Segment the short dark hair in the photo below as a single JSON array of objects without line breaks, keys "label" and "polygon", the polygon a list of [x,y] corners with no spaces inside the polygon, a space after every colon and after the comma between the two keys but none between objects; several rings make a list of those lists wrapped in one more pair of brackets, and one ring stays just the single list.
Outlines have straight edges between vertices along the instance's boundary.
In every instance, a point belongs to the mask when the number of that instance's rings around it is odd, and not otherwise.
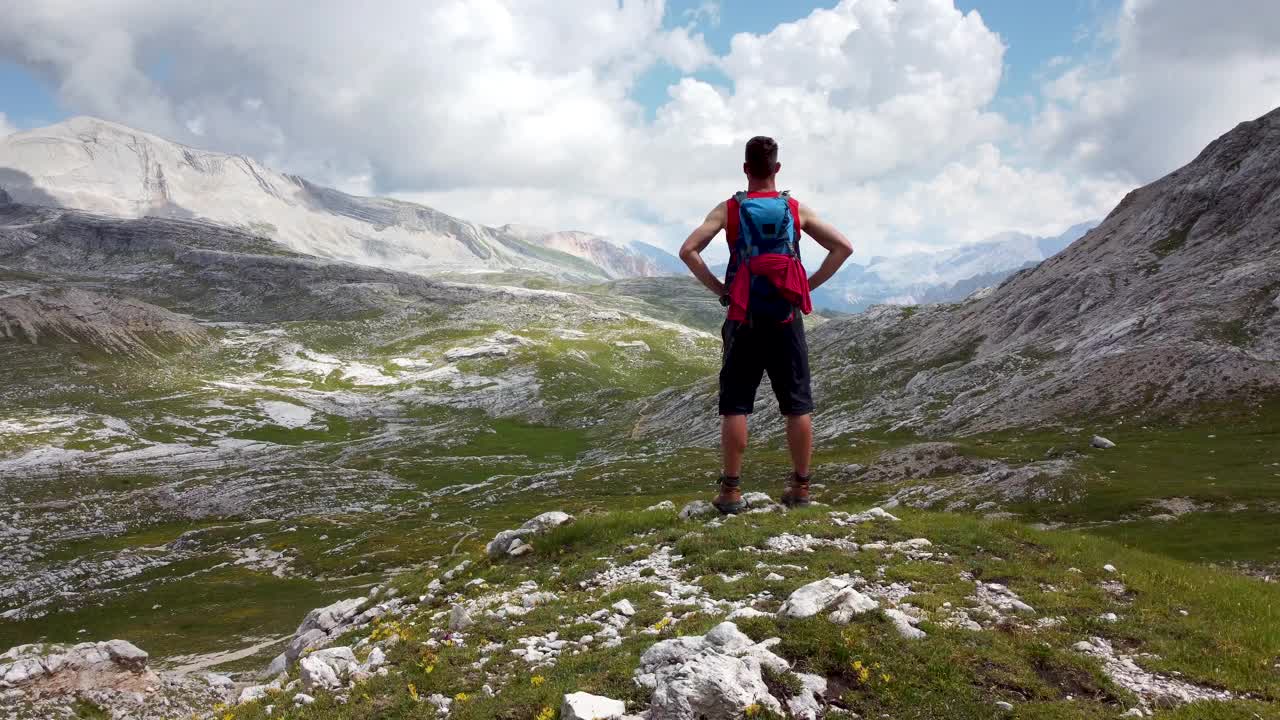
[{"label": "short dark hair", "polygon": [[778,152],[778,146],[775,140],[766,136],[757,136],[752,138],[747,142],[745,150],[745,161],[748,173],[752,176],[758,178],[768,178],[775,174]]}]

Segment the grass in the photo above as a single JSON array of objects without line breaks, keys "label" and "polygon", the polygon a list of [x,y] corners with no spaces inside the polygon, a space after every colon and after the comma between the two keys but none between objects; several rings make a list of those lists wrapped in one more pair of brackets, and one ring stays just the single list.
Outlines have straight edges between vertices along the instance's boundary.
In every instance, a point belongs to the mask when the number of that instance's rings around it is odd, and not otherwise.
[{"label": "grass", "polygon": [[[781,637],[774,651],[791,661],[796,671],[827,676],[838,705],[866,717],[979,719],[1003,716],[993,704],[1003,700],[1016,706],[1010,717],[1067,719],[1112,718],[1137,700],[1109,679],[1094,661],[1070,648],[1079,638],[1103,634],[1125,653],[1154,653],[1140,662],[1149,669],[1250,696],[1248,700],[1162,711],[1161,718],[1271,718],[1280,699],[1280,674],[1272,667],[1280,653],[1280,588],[1224,571],[1128,549],[1106,539],[950,514],[906,511],[901,523],[862,525],[854,531],[859,540],[929,537],[946,558],[940,563],[823,550],[803,557],[804,571],[789,572],[776,597],[812,579],[843,571],[874,577],[879,566],[888,570],[883,581],[910,582],[914,594],[907,599],[938,617],[944,602],[962,605],[973,584],[957,579],[961,571],[1006,582],[1044,617],[1063,617],[1061,625],[1036,631],[1011,626],[973,632],[922,622],[928,638],[904,642],[881,616],[871,612],[842,629],[820,616],[804,620],[762,618],[739,621],[740,628],[753,638]],[[704,632],[720,620],[699,613],[667,626],[657,638],[631,637],[618,648],[565,656],[552,668],[532,670],[500,651],[479,671],[480,646],[560,629],[565,637],[575,637],[565,620],[627,597],[638,609],[632,627],[661,625],[663,614],[646,585],[625,586],[605,595],[578,585],[605,565],[604,556],[622,565],[662,544],[678,544],[687,578],[700,575],[712,597],[740,597],[761,587],[759,576],[728,584],[710,580],[715,572],[753,567],[756,561],[796,562],[796,556],[742,555],[741,550],[785,531],[841,536],[849,531],[828,525],[820,508],[786,515],[746,516],[714,529],[678,521],[671,512],[618,512],[587,515],[536,540],[536,555],[496,562],[473,553],[474,566],[445,587],[472,596],[528,579],[558,594],[560,599],[523,617],[519,626],[482,617],[467,632],[466,644],[440,643],[428,617],[449,605],[432,605],[399,622],[402,640],[388,650],[396,672],[358,685],[344,705],[322,692],[312,707],[277,709],[273,717],[332,720],[431,717],[435,709],[414,699],[437,693],[456,698],[451,718],[554,718],[562,694],[581,690],[624,700],[633,712],[647,700],[631,679],[641,651],[660,638]],[[1115,563],[1129,592],[1122,601],[1099,589],[1105,563]],[[418,592],[435,573],[406,574],[399,582],[406,592]],[[766,682],[778,691],[798,683],[793,673],[771,673]],[[260,704],[235,709],[237,720],[265,718]],[[1119,624],[1101,624],[1094,618],[1108,610],[1122,614]],[[466,588],[476,577],[488,581],[490,589]],[[498,691],[491,699],[482,692],[486,682]]]}]

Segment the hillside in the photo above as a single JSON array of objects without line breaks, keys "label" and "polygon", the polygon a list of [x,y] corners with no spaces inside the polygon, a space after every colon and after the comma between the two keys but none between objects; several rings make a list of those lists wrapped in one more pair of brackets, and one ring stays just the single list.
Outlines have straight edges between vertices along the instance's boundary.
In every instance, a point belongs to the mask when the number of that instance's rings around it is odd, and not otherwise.
[{"label": "hillside", "polygon": [[[400,718],[576,720],[587,705],[648,720],[768,718],[1274,718],[1280,699],[1280,407],[1278,403],[1280,111],[1226,134],[1187,167],[1131,195],[1100,226],[1056,256],[959,305],[875,308],[863,315],[807,318],[820,411],[814,469],[820,506],[790,513],[772,504],[790,465],[763,391],[746,481],[754,512],[727,520],[705,513],[719,463],[713,405],[720,308],[691,278],[570,276],[507,267],[475,284],[473,267],[425,275],[301,252],[256,230],[190,217],[122,216],[0,199],[0,530],[0,704],[0,717],[230,720]],[[574,233],[554,241],[587,252]]]},{"label": "hillside", "polygon": [[0,187],[20,203],[62,207],[123,218],[159,217],[200,219],[236,228],[273,241],[299,253],[426,274],[460,270],[498,271],[519,268],[574,279],[601,279],[661,274],[661,268],[650,255],[590,234],[526,231],[510,226],[495,229],[463,221],[428,207],[391,199],[357,197],[267,168],[252,158],[220,154],[183,146],[127,127],[82,116],[48,127],[0,137]]},{"label": "hillside", "polygon": [[[809,336],[817,394],[824,399],[816,419],[826,439],[874,427],[908,428],[929,435],[1081,423],[1095,417],[1188,415],[1215,407],[1248,407],[1280,391],[1280,135],[1279,110],[1243,124],[1210,145],[1190,164],[1131,194],[1097,227],[1057,255],[1006,280],[991,293],[954,305],[878,308],[824,325]],[[662,437],[714,406],[713,386],[698,392],[661,396],[638,418],[634,437]]]}]

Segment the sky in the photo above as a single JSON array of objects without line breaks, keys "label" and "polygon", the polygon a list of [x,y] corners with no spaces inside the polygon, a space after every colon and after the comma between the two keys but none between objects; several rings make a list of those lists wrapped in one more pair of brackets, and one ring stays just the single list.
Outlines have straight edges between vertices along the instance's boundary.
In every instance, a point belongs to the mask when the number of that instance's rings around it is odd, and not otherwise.
[{"label": "sky", "polygon": [[672,250],[714,205],[742,187],[741,146],[754,134],[772,134],[781,146],[779,183],[846,232],[859,258],[953,247],[1011,230],[1046,236],[1104,215],[1130,190],[1178,167],[1232,126],[1280,105],[1280,1],[1233,0],[1229,10],[1201,0],[846,0],[767,2],[723,0],[389,0],[363,5],[333,0],[228,0],[218,3],[157,3],[146,0],[0,0],[0,134],[47,125],[75,115],[94,115],[205,149],[250,154],[279,169],[351,192],[415,200],[474,222],[590,231],[622,241],[641,240]]}]

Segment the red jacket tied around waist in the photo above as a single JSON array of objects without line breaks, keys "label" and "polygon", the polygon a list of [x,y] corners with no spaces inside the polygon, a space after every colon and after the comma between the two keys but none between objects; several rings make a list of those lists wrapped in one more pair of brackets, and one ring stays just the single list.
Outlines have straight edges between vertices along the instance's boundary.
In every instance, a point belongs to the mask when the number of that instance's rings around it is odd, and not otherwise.
[{"label": "red jacket tied around waist", "polygon": [[749,294],[749,276],[762,276],[769,280],[786,300],[799,308],[806,315],[813,311],[807,274],[798,258],[780,254],[762,254],[750,259],[747,269],[739,268],[728,291],[730,300],[728,320],[741,321],[746,319]]}]

